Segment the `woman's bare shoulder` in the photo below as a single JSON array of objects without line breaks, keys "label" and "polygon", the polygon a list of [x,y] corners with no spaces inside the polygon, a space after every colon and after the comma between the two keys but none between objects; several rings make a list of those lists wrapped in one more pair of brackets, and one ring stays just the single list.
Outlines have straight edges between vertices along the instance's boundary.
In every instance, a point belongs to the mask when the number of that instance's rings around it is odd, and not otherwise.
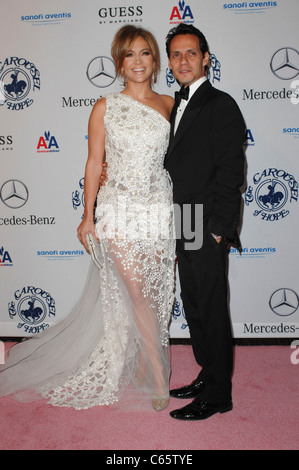
[{"label": "woman's bare shoulder", "polygon": [[171,111],[173,107],[175,102],[173,98],[171,96],[162,94],[164,95],[160,95],[162,100],[163,100],[164,105],[166,106],[169,111]]},{"label": "woman's bare shoulder", "polygon": [[160,95],[161,97],[165,102],[166,103],[167,103],[173,106],[174,104],[174,98],[169,95],[162,94]]},{"label": "woman's bare shoulder", "polygon": [[104,97],[102,97],[94,104],[93,109],[95,112],[100,113],[104,111],[105,111],[106,107],[106,98]]},{"label": "woman's bare shoulder", "polygon": [[91,119],[94,120],[102,119],[104,117],[106,110],[106,98],[104,97],[102,97],[95,103],[92,109],[90,116]]}]

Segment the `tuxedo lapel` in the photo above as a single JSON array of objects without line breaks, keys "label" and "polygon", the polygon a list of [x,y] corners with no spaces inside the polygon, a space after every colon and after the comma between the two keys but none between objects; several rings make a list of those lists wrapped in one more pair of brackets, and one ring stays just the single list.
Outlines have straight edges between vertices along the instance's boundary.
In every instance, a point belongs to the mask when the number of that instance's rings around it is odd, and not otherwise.
[{"label": "tuxedo lapel", "polygon": [[170,118],[171,129],[170,132],[170,145],[174,138],[174,134],[175,120],[176,114],[178,107],[176,103],[175,104],[172,110]]},{"label": "tuxedo lapel", "polygon": [[209,91],[212,87],[209,81],[207,80],[199,87],[190,100],[186,108],[178,126],[176,133],[174,134],[175,116],[176,118],[177,105],[174,105],[171,117],[171,125],[170,140],[168,150],[165,161],[171,156],[173,150],[178,143],[184,135],[186,131],[190,126],[191,124],[201,111],[204,103]]}]

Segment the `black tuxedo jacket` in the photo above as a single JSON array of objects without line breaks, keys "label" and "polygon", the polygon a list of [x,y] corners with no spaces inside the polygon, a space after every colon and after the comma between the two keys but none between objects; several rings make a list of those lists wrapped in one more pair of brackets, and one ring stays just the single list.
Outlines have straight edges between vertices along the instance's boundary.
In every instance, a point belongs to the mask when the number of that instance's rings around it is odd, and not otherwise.
[{"label": "black tuxedo jacket", "polygon": [[177,106],[174,106],[171,117],[171,131],[169,147],[165,160],[165,167],[168,171],[173,183],[174,203],[181,205],[186,204],[194,205],[199,204],[203,205],[204,224],[208,224],[210,232],[223,236],[237,244],[239,243],[237,229],[240,213],[241,194],[239,188],[243,185],[244,175],[244,160],[243,145],[245,138],[245,124],[239,108],[233,98],[226,93],[212,87],[208,79],[199,87],[191,98],[183,114],[175,135],[173,130]]}]

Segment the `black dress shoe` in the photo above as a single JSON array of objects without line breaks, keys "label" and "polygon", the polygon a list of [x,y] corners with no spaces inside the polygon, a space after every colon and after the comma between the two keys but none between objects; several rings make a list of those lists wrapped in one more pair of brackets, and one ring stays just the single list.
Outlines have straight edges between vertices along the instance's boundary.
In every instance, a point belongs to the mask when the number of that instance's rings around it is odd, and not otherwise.
[{"label": "black dress shoe", "polygon": [[233,406],[232,401],[230,401],[223,403],[212,403],[195,398],[191,403],[180,409],[175,410],[170,412],[170,416],[176,419],[185,420],[203,420],[208,418],[216,413],[224,413],[232,410]]},{"label": "black dress shoe", "polygon": [[197,397],[204,387],[204,382],[200,379],[198,377],[189,385],[185,386],[176,389],[170,390],[170,396],[176,398],[187,398],[185,399],[193,398]]}]

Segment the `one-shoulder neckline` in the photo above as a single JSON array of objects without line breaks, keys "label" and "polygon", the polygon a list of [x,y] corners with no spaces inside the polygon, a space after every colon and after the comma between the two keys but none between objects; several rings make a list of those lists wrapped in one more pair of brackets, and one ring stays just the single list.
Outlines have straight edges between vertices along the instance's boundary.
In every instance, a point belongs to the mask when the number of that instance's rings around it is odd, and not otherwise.
[{"label": "one-shoulder neckline", "polygon": [[170,125],[170,122],[158,111],[154,108],[143,103],[137,100],[129,95],[125,94],[121,92],[119,92],[114,94],[119,95],[126,97],[135,102],[148,109],[153,111],[155,113],[159,115],[164,121]]}]

